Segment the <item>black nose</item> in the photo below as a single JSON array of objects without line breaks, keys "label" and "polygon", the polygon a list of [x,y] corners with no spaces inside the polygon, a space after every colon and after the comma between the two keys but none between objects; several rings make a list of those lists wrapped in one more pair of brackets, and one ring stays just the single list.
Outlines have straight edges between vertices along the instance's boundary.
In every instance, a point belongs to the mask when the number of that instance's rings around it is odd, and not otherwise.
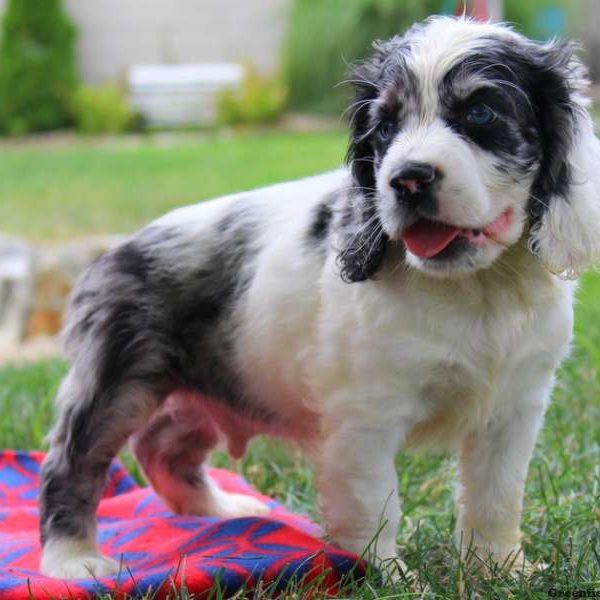
[{"label": "black nose", "polygon": [[407,191],[412,194],[422,191],[436,179],[437,175],[435,167],[427,163],[417,162],[412,161],[403,164],[398,170],[394,172],[390,180],[391,187],[400,192],[404,193]]}]

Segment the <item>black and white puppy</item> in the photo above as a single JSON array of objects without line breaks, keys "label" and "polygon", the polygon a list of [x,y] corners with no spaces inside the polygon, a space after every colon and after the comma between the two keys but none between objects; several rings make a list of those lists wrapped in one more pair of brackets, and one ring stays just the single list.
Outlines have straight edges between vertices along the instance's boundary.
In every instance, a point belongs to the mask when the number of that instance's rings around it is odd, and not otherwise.
[{"label": "black and white puppy", "polygon": [[220,439],[239,457],[253,433],[273,434],[297,441],[315,462],[324,517],[331,538],[349,551],[362,552],[381,526],[375,554],[383,559],[396,556],[396,532],[401,514],[393,456],[406,445],[460,448],[459,537],[500,562],[519,549],[519,523],[528,464],[554,382],[556,367],[567,354],[572,334],[574,277],[600,255],[600,151],[587,110],[585,71],[568,44],[534,43],[503,26],[437,17],[375,47],[374,55],[353,70],[356,98],[351,107],[351,136],[348,169],[182,208],[159,219],[98,260],[82,277],[73,293],[65,337],[71,368],[58,393],[58,415],[44,467],[41,496],[42,572],[59,577],[104,576],[118,570],[117,557],[102,557],[96,543],[95,513],[111,460],[128,440],[154,488],[175,512],[230,517],[263,513],[266,508],[256,500],[219,490],[203,466],[208,452]]}]

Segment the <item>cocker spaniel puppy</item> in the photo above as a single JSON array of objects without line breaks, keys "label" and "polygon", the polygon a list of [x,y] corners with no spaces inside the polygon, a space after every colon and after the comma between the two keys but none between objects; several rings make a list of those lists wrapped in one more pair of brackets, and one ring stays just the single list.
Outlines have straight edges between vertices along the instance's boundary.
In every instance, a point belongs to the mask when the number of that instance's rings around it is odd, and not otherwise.
[{"label": "cocker spaniel puppy", "polygon": [[460,450],[457,536],[480,554],[501,561],[519,550],[519,523],[528,464],[554,383],[555,368],[567,354],[572,334],[574,277],[600,255],[600,151],[587,110],[585,70],[567,43],[534,43],[503,26],[437,16],[376,47],[373,55],[353,70],[356,97],[350,108],[351,135],[347,169],[178,209],[151,224],[90,266],[73,292],[65,336],[71,367],[58,392],[58,415],[43,470],[41,498],[42,572],[64,578],[115,573],[118,557],[102,557],[96,543],[95,513],[111,460],[128,439],[150,483],[177,513],[233,517],[264,513],[266,508],[255,499],[222,491],[209,477],[204,466],[207,453],[221,440],[234,456],[241,456],[251,435],[265,433],[297,441],[315,463],[324,518],[331,538],[345,549],[360,553],[380,529],[374,550],[380,560],[396,556],[396,532],[401,516],[394,457],[402,447],[448,447]]}]

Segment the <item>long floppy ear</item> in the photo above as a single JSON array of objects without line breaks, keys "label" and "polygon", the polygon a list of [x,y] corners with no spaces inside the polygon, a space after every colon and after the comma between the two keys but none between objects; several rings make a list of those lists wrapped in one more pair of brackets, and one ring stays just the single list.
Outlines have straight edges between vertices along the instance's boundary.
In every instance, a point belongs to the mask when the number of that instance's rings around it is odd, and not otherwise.
[{"label": "long floppy ear", "polygon": [[576,277],[600,257],[600,144],[594,133],[593,124],[587,109],[589,102],[585,95],[588,84],[586,69],[575,55],[573,45],[556,42],[550,42],[537,47],[538,105],[538,118],[541,122],[543,155],[539,172],[532,188],[530,209],[531,221],[529,245],[531,250],[551,272],[570,278]]},{"label": "long floppy ear", "polygon": [[346,158],[352,178],[352,186],[341,215],[342,244],[338,256],[338,262],[343,280],[350,283],[364,281],[373,277],[383,263],[387,239],[378,216],[376,208],[375,153],[370,137],[371,125],[369,115],[370,108],[379,93],[378,84],[381,80],[386,53],[385,45],[375,43],[376,52],[372,57],[354,67],[350,74],[350,81],[354,84],[355,93],[353,101],[348,110],[350,129],[350,141]]},{"label": "long floppy ear", "polygon": [[337,230],[341,232],[341,245],[337,258],[341,277],[345,282],[350,283],[365,281],[372,278],[382,265],[385,254],[387,238],[375,209],[373,198],[365,195],[361,192],[349,190],[345,198],[345,204],[340,212]]}]

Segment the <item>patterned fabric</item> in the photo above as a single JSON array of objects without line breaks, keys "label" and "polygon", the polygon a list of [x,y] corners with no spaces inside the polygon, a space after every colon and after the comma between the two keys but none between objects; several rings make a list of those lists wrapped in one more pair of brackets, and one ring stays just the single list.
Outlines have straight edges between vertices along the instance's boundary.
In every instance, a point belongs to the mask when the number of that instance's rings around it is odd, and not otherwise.
[{"label": "patterned fabric", "polygon": [[21,600],[52,598],[87,598],[110,591],[138,596],[150,590],[159,590],[155,598],[163,598],[175,586],[183,586],[197,597],[201,597],[217,582],[227,596],[242,588],[253,589],[261,580],[265,585],[272,581],[281,590],[291,581],[300,579],[319,587],[319,594],[335,594],[340,578],[349,573],[361,574],[364,567],[355,556],[333,548],[318,539],[321,530],[305,517],[292,514],[273,500],[257,493],[237,474],[213,468],[211,474],[224,490],[253,495],[268,503],[271,509],[268,519],[256,517],[225,520],[212,518],[173,515],[150,488],[139,487],[119,463],[112,464],[109,481],[98,511],[98,538],[103,553],[121,560],[128,568],[114,578],[65,581],[42,576],[38,570],[40,554],[37,501],[40,469],[44,454],[5,451],[0,453],[0,599]]}]

